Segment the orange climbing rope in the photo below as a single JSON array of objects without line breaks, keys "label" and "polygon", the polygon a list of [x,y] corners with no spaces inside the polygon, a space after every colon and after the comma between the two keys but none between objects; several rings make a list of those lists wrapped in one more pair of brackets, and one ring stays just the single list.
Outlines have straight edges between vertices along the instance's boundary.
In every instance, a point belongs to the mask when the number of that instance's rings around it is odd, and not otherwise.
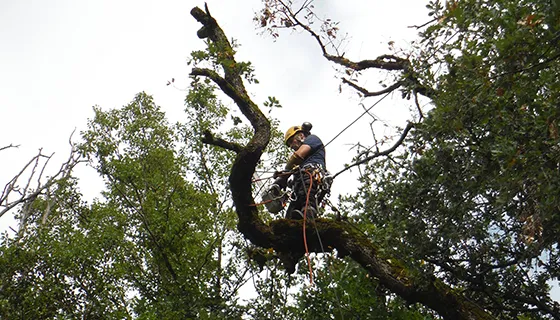
[{"label": "orange climbing rope", "polygon": [[249,206],[258,206],[266,204],[271,202],[275,200],[273,199],[268,199],[270,200],[266,200],[258,203],[249,204]]},{"label": "orange climbing rope", "polygon": [[309,253],[306,236],[306,222],[307,210],[309,203],[310,194],[312,189],[313,180],[313,176],[312,175],[309,171],[305,170],[305,172],[309,175],[310,179],[310,183],[309,188],[307,192],[306,202],[303,214],[303,237],[306,254],[310,275],[310,283],[313,284],[313,272],[311,262],[309,255]]},{"label": "orange climbing rope", "polygon": [[[306,199],[305,206],[303,212],[303,234],[304,246],[309,269],[310,279],[310,283],[313,284],[313,271],[311,261],[309,255],[309,251],[307,242],[306,229],[307,211],[309,204],[310,196],[313,185],[313,174],[308,170],[301,170],[309,175],[309,179],[310,183],[308,189],[306,193]],[[270,199],[259,203],[249,204],[249,206],[258,206],[269,203],[275,199]],[[272,178],[270,177],[262,179],[254,179],[253,182]],[[302,176],[302,184],[305,189],[305,183]],[[287,173],[290,174],[292,173]]]}]

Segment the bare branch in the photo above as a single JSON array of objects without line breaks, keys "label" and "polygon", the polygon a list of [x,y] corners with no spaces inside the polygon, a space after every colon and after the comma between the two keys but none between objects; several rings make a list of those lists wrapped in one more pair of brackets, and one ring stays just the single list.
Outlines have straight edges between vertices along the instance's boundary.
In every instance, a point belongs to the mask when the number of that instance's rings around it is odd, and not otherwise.
[{"label": "bare branch", "polygon": [[300,9],[297,10],[294,15],[297,15],[309,5],[314,1],[312,0],[307,0],[301,5]]},{"label": "bare branch", "polygon": [[324,56],[325,56],[329,55],[326,49],[326,47],[323,43],[320,36],[315,32],[306,24],[301,22],[297,17],[297,13],[299,13],[303,8],[299,10],[295,13],[282,1],[279,1],[284,7],[287,13],[288,17],[289,18],[293,20],[297,26],[299,26],[309,33],[311,36],[315,38],[321,49]]},{"label": "bare branch", "polygon": [[[0,218],[9,211],[21,204],[31,203],[35,199],[53,186],[59,180],[69,177],[73,169],[78,163],[82,162],[81,158],[74,147],[72,146],[69,158],[63,163],[58,171],[44,182],[42,182],[44,173],[50,160],[54,154],[48,156],[42,155],[42,150],[27,163],[6,185],[0,198]],[[32,181],[36,175],[36,171],[40,164],[40,160],[44,158],[46,159],[42,166],[34,187],[32,185]],[[27,181],[23,187],[18,186],[19,181],[30,168],[30,172]],[[9,199],[14,193],[18,195],[17,199],[13,200]],[[22,215],[22,221],[27,219],[25,211]]]},{"label": "bare branch", "polygon": [[434,18],[421,25],[414,25],[407,27],[409,28],[413,28],[420,29],[438,20],[440,18]]},{"label": "bare branch", "polygon": [[10,144],[10,145],[2,147],[0,147],[0,151],[2,151],[6,149],[13,148],[18,148],[19,146],[20,145],[16,145]]},{"label": "bare branch", "polygon": [[394,91],[402,85],[402,84],[401,80],[388,87],[380,91],[375,92],[371,92],[364,88],[349,80],[343,77],[342,81],[361,93],[362,93],[364,97],[368,97],[381,95],[390,92]]},{"label": "bare branch", "polygon": [[343,169],[334,175],[333,178],[335,178],[340,174],[354,167],[365,163],[375,158],[382,156],[386,156],[390,154],[394,151],[401,145],[411,129],[414,127],[414,123],[409,122],[403,131],[398,141],[390,148],[383,151],[377,151],[373,154],[365,158],[355,162],[348,166]]},{"label": "bare branch", "polygon": [[422,120],[424,117],[424,115],[419,103],[418,96],[418,95],[417,91],[414,91],[415,104],[417,108],[418,114],[419,112],[419,117],[418,122]]},{"label": "bare branch", "polygon": [[[306,23],[297,17],[297,14],[303,10],[303,6],[295,12],[283,0],[278,0],[277,4],[282,7],[276,11],[286,16],[282,20],[291,21],[292,25],[286,27],[299,27],[313,37],[319,46],[324,57],[328,60],[349,69],[358,71],[368,69],[377,69],[393,71],[402,71],[405,82],[399,82],[400,85],[408,84],[411,88],[421,94],[431,98],[434,96],[435,92],[432,88],[426,87],[419,82],[415,74],[411,68],[411,63],[408,59],[395,56],[396,55],[382,55],[372,60],[368,59],[359,61],[353,61],[344,57],[344,54],[339,54],[337,48],[333,42],[336,36],[332,31],[332,28],[327,30],[322,30],[326,35],[328,42],[324,42],[323,37],[311,28],[309,23]],[[337,54],[330,54],[327,49],[328,45],[332,46]],[[267,20],[272,16],[264,14],[262,19]],[[271,28],[282,28],[282,26],[275,26]],[[304,6],[310,4],[306,2]]]},{"label": "bare branch", "polygon": [[241,146],[235,143],[224,140],[220,138],[216,138],[210,131],[206,130],[205,132],[204,130],[204,137],[202,138],[202,142],[213,145],[221,147],[235,152],[238,153],[242,150]]}]

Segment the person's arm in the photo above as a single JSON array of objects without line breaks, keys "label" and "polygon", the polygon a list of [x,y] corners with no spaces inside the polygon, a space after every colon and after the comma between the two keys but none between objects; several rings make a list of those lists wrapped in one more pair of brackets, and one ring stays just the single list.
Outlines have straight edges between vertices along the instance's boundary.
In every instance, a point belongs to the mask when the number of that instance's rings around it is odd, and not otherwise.
[{"label": "person's arm", "polygon": [[293,169],[296,165],[300,165],[304,160],[311,152],[311,148],[309,145],[303,144],[298,148],[298,150],[293,153],[286,164],[285,169],[285,170],[289,171]]},{"label": "person's arm", "polygon": [[306,144],[302,144],[297,151],[293,152],[303,159],[305,159],[311,154],[311,150],[312,150],[310,146]]}]

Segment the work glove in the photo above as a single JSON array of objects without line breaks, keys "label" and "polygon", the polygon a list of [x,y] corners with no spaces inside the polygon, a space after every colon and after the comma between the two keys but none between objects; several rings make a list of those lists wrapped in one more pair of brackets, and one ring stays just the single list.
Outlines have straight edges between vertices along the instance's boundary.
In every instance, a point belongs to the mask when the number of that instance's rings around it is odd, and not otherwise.
[{"label": "work glove", "polygon": [[289,172],[291,171],[283,170],[281,171],[275,171],[273,175],[273,178],[286,177],[286,180],[289,175]]},{"label": "work glove", "polygon": [[277,184],[281,189],[285,189],[287,187],[289,175],[289,171],[276,171],[273,176],[275,179],[274,184]]}]

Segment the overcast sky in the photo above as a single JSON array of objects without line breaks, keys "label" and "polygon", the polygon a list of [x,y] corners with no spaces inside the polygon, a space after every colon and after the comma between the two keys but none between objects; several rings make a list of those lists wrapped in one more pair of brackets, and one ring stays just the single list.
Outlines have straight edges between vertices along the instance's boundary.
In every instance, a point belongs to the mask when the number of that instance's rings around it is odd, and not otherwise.
[{"label": "overcast sky", "polygon": [[[191,7],[204,5],[203,1],[181,0],[121,0],[117,1],[103,0],[0,0],[0,107],[2,123],[0,127],[0,147],[13,144],[20,148],[0,151],[0,183],[5,184],[41,147],[47,155],[54,152],[53,169],[67,157],[69,152],[68,140],[72,131],[85,129],[87,120],[93,116],[92,106],[97,105],[104,109],[117,108],[128,104],[139,91],[150,93],[172,121],[181,120],[185,92],[180,89],[187,88],[189,68],[186,63],[190,51],[203,48],[203,42],[195,36],[200,25],[189,15]],[[314,124],[313,131],[326,142],[362,113],[358,98],[348,90],[338,91],[339,83],[333,65],[321,58],[320,49],[307,34],[284,32],[277,41],[258,33],[252,20],[254,13],[261,8],[261,0],[207,0],[210,11],[229,37],[239,40],[238,61],[252,61],[261,84],[247,87],[255,102],[261,103],[269,96],[276,96],[283,106],[272,115],[280,119],[283,130],[308,120]],[[348,58],[355,60],[371,58],[388,53],[388,41],[394,41],[397,47],[407,48],[417,32],[406,26],[422,24],[428,20],[424,0],[355,0],[347,1],[317,1],[317,7],[326,11],[333,20],[341,21],[340,28],[351,35],[343,50]],[[348,149],[358,138],[365,143],[372,141],[367,119],[363,119],[326,148],[329,171],[337,172],[350,162],[354,153]],[[412,103],[395,98],[384,102],[373,110],[383,121],[404,126],[401,115],[406,114]],[[82,179],[80,186],[86,197],[93,198],[102,186],[91,170],[80,168],[76,172]],[[335,183],[335,194],[356,187],[355,172],[342,174]],[[175,87],[165,85],[172,78],[176,78]],[[10,217],[5,216],[0,223],[5,228]],[[368,107],[378,99],[374,98],[363,103]],[[368,88],[375,90],[376,81],[370,81]],[[382,129],[375,134],[385,134]]]},{"label": "overcast sky", "polygon": [[[0,129],[0,146],[19,145],[18,149],[3,150],[0,155],[0,183],[7,181],[42,147],[45,154],[55,153],[52,165],[66,160],[69,150],[68,140],[73,130],[77,129],[74,140],[79,138],[79,133],[93,115],[92,106],[97,105],[104,109],[121,107],[131,101],[136,93],[144,91],[152,95],[172,121],[181,120],[189,70],[186,61],[191,51],[203,47],[203,42],[195,36],[200,26],[189,13],[193,5],[204,6],[202,1],[169,0],[161,1],[92,1],[62,0],[41,1],[23,0],[16,1],[0,0],[0,106],[3,120]],[[276,96],[284,107],[274,111],[273,115],[281,120],[283,129],[309,121],[314,125],[313,131],[326,142],[362,112],[358,99],[348,90],[338,93],[339,83],[333,65],[321,57],[319,46],[306,34],[286,32],[276,41],[256,30],[252,19],[261,6],[260,0],[240,1],[208,0],[210,11],[230,38],[236,38],[241,45],[237,55],[238,61],[253,61],[260,84],[248,87],[255,101],[260,104],[269,96]],[[328,13],[331,18],[341,21],[341,30],[349,33],[350,39],[343,48],[347,57],[358,60],[387,53],[388,41],[395,41],[405,47],[417,32],[406,26],[426,21],[424,4],[416,0],[380,1],[365,0],[349,5],[317,2],[318,9]],[[355,126],[327,147],[329,170],[336,172],[352,159],[348,149],[357,137],[371,141],[367,118]],[[79,169],[86,182],[80,186],[88,198],[93,197],[101,186],[85,178],[93,173]],[[399,101],[396,109],[391,107],[385,121],[394,120],[394,114],[409,108],[406,102]],[[165,85],[172,78],[176,78],[175,87]],[[353,181],[350,174],[339,179]]]}]

